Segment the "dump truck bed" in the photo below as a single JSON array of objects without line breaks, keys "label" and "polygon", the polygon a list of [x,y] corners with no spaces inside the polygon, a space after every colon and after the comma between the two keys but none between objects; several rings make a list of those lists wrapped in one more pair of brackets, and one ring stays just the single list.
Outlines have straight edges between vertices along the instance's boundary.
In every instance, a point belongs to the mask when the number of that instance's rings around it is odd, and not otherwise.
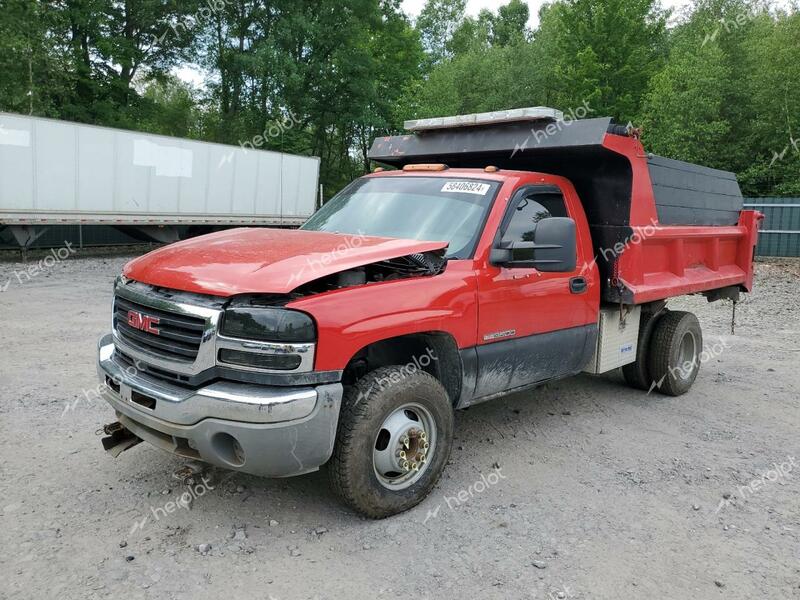
[{"label": "dump truck bed", "polygon": [[636,133],[613,124],[611,117],[569,121],[547,119],[531,122],[504,122],[474,126],[438,127],[408,135],[377,138],[368,156],[378,163],[400,168],[409,163],[441,162],[453,167],[482,168],[491,165],[503,169],[534,171],[565,176],[574,186],[582,203],[591,230],[596,262],[603,280],[602,300],[615,303],[639,304],[691,293],[728,296],[736,290],[751,291],[754,253],[761,213],[742,210],[743,202],[735,174],[647,154]]}]

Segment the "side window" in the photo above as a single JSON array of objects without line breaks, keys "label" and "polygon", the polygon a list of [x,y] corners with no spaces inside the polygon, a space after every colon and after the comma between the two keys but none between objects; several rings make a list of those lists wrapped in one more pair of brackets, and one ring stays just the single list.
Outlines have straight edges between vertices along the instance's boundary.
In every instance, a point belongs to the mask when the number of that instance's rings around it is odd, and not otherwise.
[{"label": "side window", "polygon": [[561,192],[550,191],[544,192],[534,189],[517,201],[511,217],[506,226],[502,236],[503,242],[533,242],[536,226],[541,220],[553,217],[569,217]]}]

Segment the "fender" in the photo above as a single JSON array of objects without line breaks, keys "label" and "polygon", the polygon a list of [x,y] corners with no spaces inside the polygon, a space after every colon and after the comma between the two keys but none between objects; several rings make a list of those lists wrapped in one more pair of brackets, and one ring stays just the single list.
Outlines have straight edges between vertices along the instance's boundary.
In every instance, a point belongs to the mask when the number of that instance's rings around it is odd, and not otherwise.
[{"label": "fender", "polygon": [[290,303],[286,306],[309,313],[317,322],[318,340],[314,369],[323,371],[343,370],[354,355],[366,346],[384,339],[425,332],[438,331],[451,335],[460,349],[476,345],[477,330],[477,291],[473,260],[458,260],[449,262],[444,272],[437,276],[398,280],[353,287],[302,298]]}]

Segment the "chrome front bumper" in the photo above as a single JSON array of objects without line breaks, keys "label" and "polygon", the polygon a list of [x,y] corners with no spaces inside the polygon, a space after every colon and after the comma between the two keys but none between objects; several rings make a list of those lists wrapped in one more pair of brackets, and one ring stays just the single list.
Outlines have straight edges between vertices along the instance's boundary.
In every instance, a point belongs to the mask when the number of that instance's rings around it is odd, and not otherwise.
[{"label": "chrome front bumper", "polygon": [[189,458],[197,459],[222,467],[268,477],[285,477],[316,470],[330,458],[333,449],[343,389],[340,383],[308,387],[279,387],[220,381],[198,389],[189,389],[159,380],[139,370],[132,364],[115,361],[113,337],[109,334],[103,337],[98,344],[98,374],[101,379],[101,393],[117,414],[120,423],[133,434],[159,448]]}]

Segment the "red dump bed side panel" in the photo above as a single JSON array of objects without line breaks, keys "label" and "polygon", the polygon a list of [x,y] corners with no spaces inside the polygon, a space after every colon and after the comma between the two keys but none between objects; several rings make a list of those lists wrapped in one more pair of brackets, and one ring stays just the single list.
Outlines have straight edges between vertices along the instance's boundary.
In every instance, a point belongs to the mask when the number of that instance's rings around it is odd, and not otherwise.
[{"label": "red dump bed side panel", "polygon": [[617,264],[616,281],[611,282],[612,286],[624,286],[632,296],[634,305],[661,299],[737,285],[749,291],[753,288],[754,250],[757,241],[758,223],[763,216],[756,211],[742,211],[738,225],[729,227],[705,226],[636,226],[630,239],[621,250]]},{"label": "red dump bed side panel", "polygon": [[610,287],[619,289],[622,298],[637,304],[737,285],[748,291],[752,290],[754,267],[754,252],[758,235],[758,226],[763,217],[758,211],[742,210],[735,226],[691,226],[663,225],[659,223],[647,161],[647,155],[639,139],[608,135],[602,145],[629,158],[632,166],[632,197],[630,221],[633,232],[628,239],[612,248],[600,248],[601,258],[614,260],[615,267]]}]

